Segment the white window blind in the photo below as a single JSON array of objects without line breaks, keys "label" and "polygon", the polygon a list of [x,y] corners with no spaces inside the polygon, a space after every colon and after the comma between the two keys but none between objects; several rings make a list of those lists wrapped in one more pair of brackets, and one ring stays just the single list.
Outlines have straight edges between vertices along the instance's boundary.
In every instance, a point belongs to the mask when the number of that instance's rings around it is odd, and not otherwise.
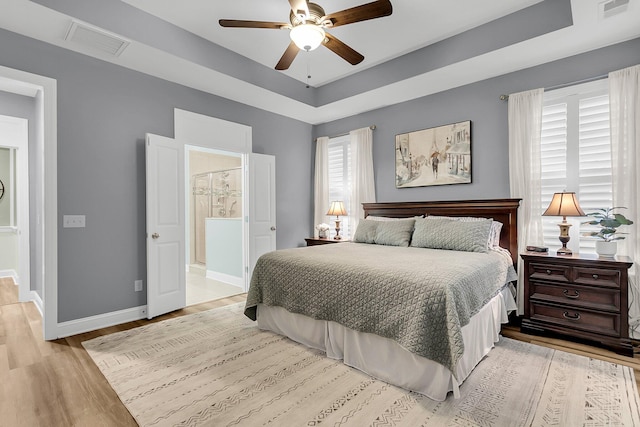
[{"label": "white window blind", "polygon": [[[328,145],[328,163],[329,185],[329,204],[333,201],[343,201],[346,209],[350,206],[351,182],[351,164],[350,139],[348,135],[331,138]],[[348,216],[341,216],[341,229],[340,234],[345,238],[349,238],[352,234]],[[335,216],[329,218],[330,224],[331,237],[335,237]]]},{"label": "white window blind", "polygon": [[[550,202],[554,192],[575,191],[582,209],[587,213],[597,208],[610,207],[612,202],[611,156],[609,124],[609,101],[606,80],[545,93],[545,104],[543,108],[541,148],[542,180],[542,206],[546,208]],[[571,240],[568,245],[574,252],[595,253],[595,241],[581,234],[591,230],[591,226],[580,224],[589,218],[566,218],[573,225],[570,232]],[[558,239],[559,229],[557,225],[561,218],[543,217],[544,244],[554,250],[559,248],[561,244]]]}]

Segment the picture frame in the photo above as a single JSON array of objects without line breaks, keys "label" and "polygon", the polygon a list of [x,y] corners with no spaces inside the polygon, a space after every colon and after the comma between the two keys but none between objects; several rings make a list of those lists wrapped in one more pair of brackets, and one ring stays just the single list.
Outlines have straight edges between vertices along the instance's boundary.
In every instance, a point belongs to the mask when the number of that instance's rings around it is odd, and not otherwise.
[{"label": "picture frame", "polygon": [[467,184],[472,182],[471,166],[472,162],[471,139],[471,121],[469,120],[396,135],[395,142],[395,173],[396,188],[401,188],[461,184]]}]

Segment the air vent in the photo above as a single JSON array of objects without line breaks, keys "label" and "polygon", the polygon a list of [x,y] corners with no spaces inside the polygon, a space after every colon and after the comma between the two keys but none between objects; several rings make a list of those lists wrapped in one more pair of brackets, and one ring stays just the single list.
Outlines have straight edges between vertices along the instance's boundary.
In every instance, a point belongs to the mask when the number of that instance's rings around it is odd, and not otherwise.
[{"label": "air vent", "polygon": [[119,56],[130,43],[130,42],[124,39],[119,36],[88,24],[76,21],[72,21],[64,40],[73,42],[85,47],[115,56]]},{"label": "air vent", "polygon": [[610,0],[598,4],[600,18],[603,19],[622,13],[626,11],[630,0]]}]

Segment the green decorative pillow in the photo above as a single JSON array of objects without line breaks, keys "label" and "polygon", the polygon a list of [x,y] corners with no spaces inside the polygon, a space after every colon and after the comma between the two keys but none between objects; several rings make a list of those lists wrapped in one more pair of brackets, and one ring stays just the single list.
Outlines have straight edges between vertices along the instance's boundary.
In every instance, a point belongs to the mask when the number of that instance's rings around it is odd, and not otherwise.
[{"label": "green decorative pillow", "polygon": [[[489,249],[500,246],[500,236],[503,225],[502,223],[497,221],[493,220],[488,238],[487,247]],[[482,217],[458,217],[436,216],[431,216],[431,215],[425,218],[432,219],[449,219],[457,221],[467,222],[474,221],[482,221],[486,219]]]},{"label": "green decorative pillow", "polygon": [[363,243],[374,244],[378,225],[382,222],[378,221],[363,219],[358,222],[357,228],[353,238],[353,242],[359,243]]},{"label": "green decorative pillow", "polygon": [[444,218],[440,219],[432,218],[430,219],[416,220],[415,227],[411,242],[411,246],[437,249],[442,249],[473,252],[487,252],[487,242],[491,228],[492,220],[488,219],[468,222]]},{"label": "green decorative pillow", "polygon": [[415,221],[414,219],[406,219],[408,220],[386,221],[378,221],[377,233],[375,239],[375,244],[394,246],[400,246],[407,247],[409,245],[414,227]]},{"label": "green decorative pillow", "polygon": [[415,220],[411,219],[388,221],[380,221],[364,219],[359,221],[353,240],[355,243],[364,243],[385,245],[394,246],[409,246],[409,244],[413,230]]}]

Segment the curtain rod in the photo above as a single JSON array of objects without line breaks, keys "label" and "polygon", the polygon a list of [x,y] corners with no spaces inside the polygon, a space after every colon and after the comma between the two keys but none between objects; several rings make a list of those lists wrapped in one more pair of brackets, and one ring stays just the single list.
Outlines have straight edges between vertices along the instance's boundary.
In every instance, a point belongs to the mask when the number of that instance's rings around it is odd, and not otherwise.
[{"label": "curtain rod", "polygon": [[[545,91],[549,91],[563,88],[579,84],[586,83],[603,79],[608,77],[608,74],[604,75],[601,75],[581,80],[565,83],[544,88]],[[508,101],[509,95],[503,94],[498,98],[503,101]]]},{"label": "curtain rod", "polygon": [[[329,138],[335,138],[344,136],[349,135],[349,132],[345,132],[347,133],[338,134],[338,135],[329,136]],[[372,125],[368,127],[372,130],[374,130],[376,129],[376,125]],[[317,141],[318,138],[317,138],[313,141]]]}]

